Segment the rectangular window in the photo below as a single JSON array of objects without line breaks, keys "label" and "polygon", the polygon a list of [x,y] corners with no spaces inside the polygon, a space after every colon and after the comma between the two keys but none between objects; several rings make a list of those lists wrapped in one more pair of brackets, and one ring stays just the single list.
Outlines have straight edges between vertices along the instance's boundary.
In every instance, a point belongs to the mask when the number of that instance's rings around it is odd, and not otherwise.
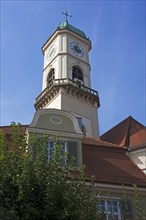
[{"label": "rectangular window", "polygon": [[62,148],[62,152],[63,162],[66,163],[66,154],[68,150],[67,147],[67,142],[61,141],[60,140],[60,144]]},{"label": "rectangular window", "polygon": [[110,200],[106,199],[108,200],[101,199],[98,204],[98,212],[99,210],[102,214],[103,212],[104,218],[104,220],[121,220],[120,211],[120,201],[118,200],[112,200],[108,199]]},{"label": "rectangular window", "polygon": [[[48,152],[48,159],[50,160],[52,157],[53,151],[55,144],[55,142],[51,140],[49,141]],[[60,144],[62,148],[62,155],[65,160],[65,154],[67,151],[67,142],[63,141],[59,141],[58,144]]]},{"label": "rectangular window", "polygon": [[52,156],[54,145],[54,141],[49,141],[48,152],[48,159],[50,160]]},{"label": "rectangular window", "polygon": [[[58,145],[59,143],[62,147],[62,150],[63,162],[66,162],[66,155],[67,151],[68,153],[69,158],[68,156],[69,161],[71,158],[72,162],[72,165],[75,166],[78,164],[78,157],[77,142],[69,141],[62,140],[58,140]],[[53,152],[54,147],[55,145],[55,141],[53,140],[49,140],[48,145],[48,160],[51,160]]]}]

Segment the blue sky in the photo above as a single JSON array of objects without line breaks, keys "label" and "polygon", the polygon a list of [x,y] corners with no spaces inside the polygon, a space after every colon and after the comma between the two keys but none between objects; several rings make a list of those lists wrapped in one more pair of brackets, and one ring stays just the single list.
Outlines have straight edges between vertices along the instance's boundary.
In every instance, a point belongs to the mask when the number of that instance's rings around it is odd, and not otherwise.
[{"label": "blue sky", "polygon": [[36,97],[41,92],[42,86],[43,57],[41,48],[48,38],[57,27],[66,18],[60,13],[67,10],[73,17],[68,20],[72,25],[84,31],[90,39],[92,43],[92,49],[90,53],[91,75],[92,88],[99,92],[101,105],[98,112],[99,118],[99,125],[101,134],[108,130],[126,118],[130,115],[143,124],[146,125],[145,111],[146,113],[145,102],[146,79],[145,70],[145,22],[146,18],[145,13],[145,1],[140,0],[126,1],[91,1],[34,1],[25,1],[1,0],[1,55],[0,59],[1,89],[1,96],[0,105],[1,103],[0,121],[1,125],[8,125],[13,121],[25,124],[31,123],[35,110],[33,105]]}]

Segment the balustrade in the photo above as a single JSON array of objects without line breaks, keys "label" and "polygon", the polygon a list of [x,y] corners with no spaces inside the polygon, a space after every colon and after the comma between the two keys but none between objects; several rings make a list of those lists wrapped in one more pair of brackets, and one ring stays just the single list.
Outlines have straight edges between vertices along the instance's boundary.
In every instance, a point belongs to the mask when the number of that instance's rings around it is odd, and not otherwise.
[{"label": "balustrade", "polygon": [[63,85],[67,84],[65,85],[69,84],[81,89],[93,95],[98,97],[98,93],[97,91],[83,85],[82,84],[72,80],[68,78],[64,78],[62,79],[54,79],[51,84],[48,85],[40,94],[35,100],[35,104],[36,103],[45,95],[46,95],[51,88],[56,85],[56,86],[59,85]]}]

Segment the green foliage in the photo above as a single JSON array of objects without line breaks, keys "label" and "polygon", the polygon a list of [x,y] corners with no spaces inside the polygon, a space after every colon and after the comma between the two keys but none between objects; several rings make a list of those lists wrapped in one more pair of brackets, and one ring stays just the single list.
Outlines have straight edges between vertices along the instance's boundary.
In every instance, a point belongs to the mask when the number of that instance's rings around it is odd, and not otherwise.
[{"label": "green foliage", "polygon": [[121,201],[121,207],[122,213],[121,214],[123,219],[126,220],[132,220],[133,219],[132,210],[132,203],[131,205],[132,201],[130,200],[129,200],[124,188],[124,184],[123,186],[123,197]]},{"label": "green foliage", "polygon": [[69,154],[62,155],[62,146],[59,145],[57,139],[51,160],[48,162],[48,151],[47,146],[48,140],[48,136],[39,136],[34,134],[30,135],[28,144],[24,133],[21,129],[21,126],[14,123],[10,126],[12,127],[11,148],[8,147],[5,136],[2,132],[0,135],[0,168],[1,166],[0,175],[0,201],[2,201],[0,205],[0,219],[5,220],[21,219],[24,220],[48,220],[46,219],[53,220],[92,220],[96,219],[96,196],[94,192],[94,181],[90,180],[86,185],[86,178],[84,168],[76,168],[72,166],[73,158],[69,158]]},{"label": "green foliage", "polygon": [[121,211],[122,219],[127,220],[134,220],[132,219],[141,220],[146,220],[146,210],[145,212],[146,202],[145,197],[143,197],[140,193],[140,191],[136,185],[134,183],[133,188],[133,198],[129,199],[129,197],[127,193],[125,191],[123,185],[123,199],[121,201]]},{"label": "green foliage", "polygon": [[145,204],[142,203],[144,202],[142,202],[140,193],[136,185],[134,183],[134,187],[135,193],[134,192],[135,198],[134,200],[135,202],[134,206],[135,204],[136,215],[136,219],[139,220],[146,219],[146,217]]},{"label": "green foliage", "polygon": [[[78,168],[74,165],[75,158],[70,157],[69,153],[62,154],[63,148],[55,138],[55,147],[50,161],[48,161],[48,143],[49,137],[46,135],[41,136],[38,134],[32,134],[26,137],[25,132],[21,130],[21,126],[14,123],[12,123],[11,128],[12,128],[11,145],[8,145],[5,135],[0,131],[0,214],[0,219],[3,220],[56,220],[93,220],[95,219],[102,220],[106,218],[105,213],[101,208],[98,209],[99,198],[96,193],[97,189],[94,185],[94,179],[87,180],[84,167]],[[122,219],[127,220],[133,219],[131,203],[124,190],[123,194],[123,198],[121,201],[121,213]],[[136,219],[144,219],[144,215],[142,213],[141,198],[137,187],[135,185],[135,198],[133,202],[135,204],[134,211],[136,214]]]}]

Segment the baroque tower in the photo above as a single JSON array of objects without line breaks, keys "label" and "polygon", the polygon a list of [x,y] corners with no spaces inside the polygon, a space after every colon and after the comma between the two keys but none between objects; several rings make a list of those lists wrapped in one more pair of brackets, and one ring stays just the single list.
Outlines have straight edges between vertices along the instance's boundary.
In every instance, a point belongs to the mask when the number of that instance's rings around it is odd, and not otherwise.
[{"label": "baroque tower", "polygon": [[90,71],[89,52],[91,49],[91,41],[86,36],[84,32],[69,24],[67,20],[64,22],[62,22],[52,35],[49,38],[46,43],[42,46],[42,50],[44,57],[43,79],[42,86],[42,91],[36,99],[34,104],[36,111],[43,109],[58,109],[69,112],[78,118],[79,123],[84,134],[89,137],[95,138],[99,138],[98,117],[97,110],[100,105],[99,99],[98,92],[92,89],[91,86]]}]

